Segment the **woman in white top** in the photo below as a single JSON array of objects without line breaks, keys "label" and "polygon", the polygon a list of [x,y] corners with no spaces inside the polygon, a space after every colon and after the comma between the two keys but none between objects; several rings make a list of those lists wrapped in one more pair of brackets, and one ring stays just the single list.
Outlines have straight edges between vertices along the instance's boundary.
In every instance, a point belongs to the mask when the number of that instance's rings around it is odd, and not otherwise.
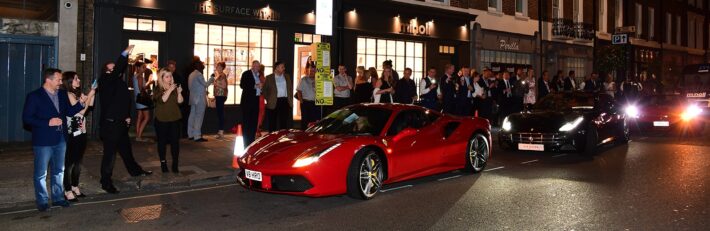
[{"label": "woman in white top", "polygon": [[616,91],[616,87],[615,83],[611,74],[607,74],[607,76],[604,83],[603,84],[604,89],[607,94],[613,97],[615,96]]}]

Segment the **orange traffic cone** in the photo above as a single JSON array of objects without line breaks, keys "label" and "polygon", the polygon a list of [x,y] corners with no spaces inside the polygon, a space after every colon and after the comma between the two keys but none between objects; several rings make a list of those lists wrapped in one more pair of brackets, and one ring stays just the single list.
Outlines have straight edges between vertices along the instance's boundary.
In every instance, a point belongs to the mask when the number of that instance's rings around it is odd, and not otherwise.
[{"label": "orange traffic cone", "polygon": [[475,111],[475,113],[474,117],[479,117],[478,112],[479,111]]},{"label": "orange traffic cone", "polygon": [[242,128],[240,123],[240,125],[237,125],[237,130],[235,138],[235,143],[234,147],[233,156],[232,167],[236,169],[238,169],[239,168],[238,159],[239,158],[244,154],[245,150],[242,132]]}]

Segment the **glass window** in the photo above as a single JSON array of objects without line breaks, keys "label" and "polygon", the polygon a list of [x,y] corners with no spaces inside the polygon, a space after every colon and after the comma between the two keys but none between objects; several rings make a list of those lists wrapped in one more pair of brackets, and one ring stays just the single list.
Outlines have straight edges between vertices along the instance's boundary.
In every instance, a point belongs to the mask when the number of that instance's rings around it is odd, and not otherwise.
[{"label": "glass window", "polygon": [[137,30],[137,19],[135,18],[129,18],[125,17],[123,21],[123,29],[128,30]]},{"label": "glass window", "polygon": [[[238,86],[241,74],[248,69],[252,60],[260,60],[265,67],[263,72],[267,74],[272,72],[272,64],[275,59],[275,30],[240,27],[226,26],[210,24],[197,23],[195,26],[195,34],[194,55],[200,57],[205,63],[205,77],[207,80],[214,71],[215,64],[219,62],[225,62],[226,66],[224,71],[227,78],[229,95],[225,104],[233,105],[239,103],[241,95],[241,88]],[[212,92],[213,86],[208,89]]]},{"label": "glass window", "polygon": [[138,30],[143,31],[152,31],[153,26],[152,24],[152,20],[148,19],[138,19]]},{"label": "glass window", "polygon": [[154,20],[153,22],[153,26],[152,30],[155,32],[165,32],[166,30],[166,21],[160,20]]},{"label": "glass window", "polygon": [[515,0],[515,13],[518,15],[527,15],[527,1],[525,0]]},{"label": "glass window", "polygon": [[402,76],[404,68],[413,68],[413,79],[417,84],[424,71],[424,48],[423,43],[419,42],[370,38],[360,37],[357,40],[357,64],[367,68],[372,67],[376,68],[378,75],[382,73],[382,63],[386,60],[392,60],[394,69]]}]

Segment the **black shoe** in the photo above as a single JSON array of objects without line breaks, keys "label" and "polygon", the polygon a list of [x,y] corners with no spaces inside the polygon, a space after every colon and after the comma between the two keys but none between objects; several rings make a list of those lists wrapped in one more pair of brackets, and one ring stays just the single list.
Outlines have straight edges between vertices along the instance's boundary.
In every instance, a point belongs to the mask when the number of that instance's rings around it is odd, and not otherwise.
[{"label": "black shoe", "polygon": [[200,139],[196,139],[193,141],[198,142],[205,142],[208,140],[204,138],[198,138]]},{"label": "black shoe", "polygon": [[47,204],[42,204],[37,206],[38,210],[38,211],[42,212],[46,212],[49,208],[49,205]]},{"label": "black shoe", "polygon": [[53,202],[52,201],[52,206],[60,206],[65,208],[70,207],[71,204],[65,200],[61,200],[63,201]]},{"label": "black shoe", "polygon": [[110,185],[105,185],[101,187],[103,188],[102,189],[108,193],[111,194],[115,194],[119,193],[119,190],[114,187],[116,186]]},{"label": "black shoe", "polygon": [[165,161],[161,161],[161,171],[164,173],[168,172],[168,168],[166,163]]},{"label": "black shoe", "polygon": [[175,163],[172,167],[172,172],[175,173],[179,173],[179,169],[177,164],[176,166]]},{"label": "black shoe", "polygon": [[[80,201],[78,200],[78,196],[74,195],[76,196],[72,199],[68,199],[66,195],[65,196],[66,197],[64,197],[66,201],[72,202],[76,202]],[[69,192],[71,192],[70,190]],[[64,193],[66,194],[66,192]]]},{"label": "black shoe", "polygon": [[148,171],[142,170],[141,172],[135,175],[131,175],[134,177],[143,176],[147,176],[152,175],[153,172],[152,171]]}]

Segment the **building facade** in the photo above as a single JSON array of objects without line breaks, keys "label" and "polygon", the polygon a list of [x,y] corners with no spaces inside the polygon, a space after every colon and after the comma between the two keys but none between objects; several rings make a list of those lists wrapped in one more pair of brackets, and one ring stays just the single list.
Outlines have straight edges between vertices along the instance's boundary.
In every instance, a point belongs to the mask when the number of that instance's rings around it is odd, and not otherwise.
[{"label": "building facade", "polygon": [[654,75],[661,78],[665,86],[669,88],[676,86],[680,78],[684,66],[708,62],[709,38],[710,38],[709,9],[710,2],[706,0],[632,0],[628,1],[616,0],[596,0],[598,15],[597,49],[601,51],[610,50],[610,47],[619,46],[611,44],[611,37],[619,27],[634,28],[629,34],[630,40],[624,50],[627,54],[627,68],[620,68],[616,72],[616,78],[621,79],[630,77],[639,78],[645,73],[647,76]]}]

